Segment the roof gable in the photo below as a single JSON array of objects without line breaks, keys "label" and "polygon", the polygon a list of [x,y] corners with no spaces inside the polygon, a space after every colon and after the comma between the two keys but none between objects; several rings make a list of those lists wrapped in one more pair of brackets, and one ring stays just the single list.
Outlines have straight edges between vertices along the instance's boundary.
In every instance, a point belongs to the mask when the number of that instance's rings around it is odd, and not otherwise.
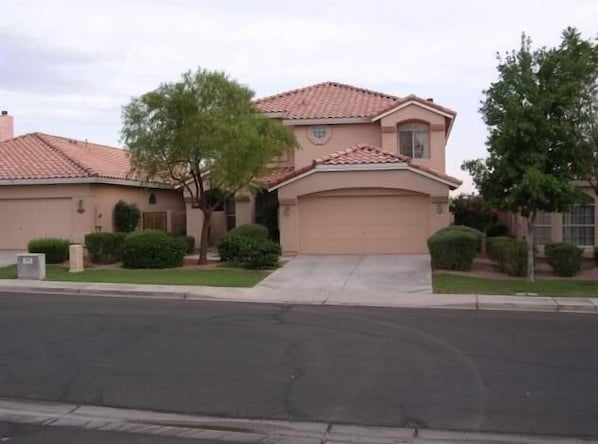
[{"label": "roof gable", "polygon": [[352,147],[313,161],[313,163],[305,167],[295,170],[286,169],[279,172],[273,171],[262,179],[271,190],[276,189],[288,182],[294,180],[300,176],[306,175],[319,169],[347,166],[349,168],[353,166],[365,167],[366,170],[369,165],[373,169],[387,166],[393,168],[393,163],[397,169],[402,167],[442,182],[450,186],[455,188],[462,183],[459,179],[445,174],[428,167],[416,164],[411,162],[411,158],[400,154],[388,152],[377,146],[366,144],[359,144]]}]

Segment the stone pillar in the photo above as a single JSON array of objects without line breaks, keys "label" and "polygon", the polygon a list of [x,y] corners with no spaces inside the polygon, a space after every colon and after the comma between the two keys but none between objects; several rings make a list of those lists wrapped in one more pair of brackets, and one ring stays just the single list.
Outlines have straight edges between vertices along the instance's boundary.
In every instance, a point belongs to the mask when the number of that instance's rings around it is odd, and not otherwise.
[{"label": "stone pillar", "polygon": [[83,256],[83,249],[82,245],[78,244],[72,244],[69,248],[69,272],[73,273],[80,272],[84,271]]}]

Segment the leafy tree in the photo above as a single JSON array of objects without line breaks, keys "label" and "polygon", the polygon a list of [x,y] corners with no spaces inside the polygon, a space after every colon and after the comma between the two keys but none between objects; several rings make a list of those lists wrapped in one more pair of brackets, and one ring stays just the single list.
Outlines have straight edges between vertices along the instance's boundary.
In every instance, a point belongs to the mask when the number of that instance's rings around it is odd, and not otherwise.
[{"label": "leafy tree", "polygon": [[454,217],[454,221],[455,225],[463,225],[471,227],[483,232],[496,223],[497,217],[496,213],[487,205],[482,196],[474,194],[461,194],[451,199],[450,204],[450,210]]},{"label": "leafy tree", "polygon": [[[191,196],[192,206],[201,210],[204,217],[201,234],[199,263],[205,263],[207,259],[208,228],[213,211],[241,189],[249,186],[253,180],[263,174],[269,162],[295,146],[294,134],[280,122],[275,121],[258,112],[252,104],[253,91],[231,79],[224,73],[199,69],[195,72],[184,73],[180,81],[163,84],[158,88],[132,100],[123,110],[123,122],[122,137],[126,147],[130,150],[134,167],[151,178],[169,179],[183,186]],[[209,189],[219,191],[208,196]]]},{"label": "leafy tree", "polygon": [[527,221],[527,274],[530,281],[534,281],[534,223],[538,212],[560,212],[568,210],[572,204],[583,201],[584,196],[576,187],[574,181],[583,173],[587,152],[580,142],[577,119],[579,100],[577,94],[585,81],[585,76],[573,61],[573,51],[569,48],[575,29],[567,29],[563,34],[562,43],[558,48],[532,50],[530,39],[523,34],[519,50],[506,53],[503,57],[498,56],[498,79],[484,92],[485,96],[480,111],[489,131],[487,142],[488,158],[463,162],[462,168],[470,172],[478,189],[489,205],[498,209],[519,212]]}]

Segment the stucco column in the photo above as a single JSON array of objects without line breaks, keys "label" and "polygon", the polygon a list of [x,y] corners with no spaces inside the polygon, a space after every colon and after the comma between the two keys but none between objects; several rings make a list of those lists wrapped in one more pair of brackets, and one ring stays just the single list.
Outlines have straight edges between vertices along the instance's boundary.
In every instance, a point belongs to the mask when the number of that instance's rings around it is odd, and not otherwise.
[{"label": "stucco column", "polygon": [[235,218],[236,222],[235,226],[237,227],[241,225],[254,223],[255,219],[255,206],[254,202],[255,198],[251,193],[247,192],[242,192],[235,195]]},{"label": "stucco column", "polygon": [[279,220],[280,242],[283,254],[298,254],[299,226],[299,218],[297,200],[293,198],[279,199]]},{"label": "stucco column", "polygon": [[431,196],[430,201],[430,235],[441,229],[449,226],[450,222],[449,204],[449,200],[448,196]]}]

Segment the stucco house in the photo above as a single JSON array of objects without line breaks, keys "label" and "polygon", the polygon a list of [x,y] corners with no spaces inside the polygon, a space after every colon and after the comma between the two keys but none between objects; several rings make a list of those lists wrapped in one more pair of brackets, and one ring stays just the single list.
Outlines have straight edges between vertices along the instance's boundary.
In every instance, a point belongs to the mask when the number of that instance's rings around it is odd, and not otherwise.
[{"label": "stucco house", "polygon": [[181,192],[174,189],[171,184],[147,183],[131,175],[129,158],[126,151],[92,143],[39,133],[32,133],[13,138],[13,117],[2,111],[0,118],[0,249],[24,250],[29,240],[38,237],[60,237],[81,243],[86,233],[97,231],[113,231],[113,207],[119,199],[136,203],[142,212],[142,225],[147,228],[161,228],[173,232],[185,232],[185,206]]},{"label": "stucco house", "polygon": [[[275,208],[276,229],[284,254],[427,253],[427,237],[439,229],[449,225],[450,218],[448,206],[449,191],[458,187],[462,181],[445,173],[445,149],[456,116],[455,112],[426,99],[412,95],[400,97],[334,82],[326,82],[255,100],[255,107],[273,119],[278,119],[294,131],[298,147],[284,158],[278,159],[268,175],[259,180],[264,189],[262,193],[241,192],[213,218],[211,225],[211,239],[213,243],[232,226],[255,222],[264,222],[264,208]],[[187,203],[187,225],[189,233],[199,238],[201,215]]]},{"label": "stucco house", "polygon": [[[574,206],[567,213],[541,213],[537,215],[534,230],[535,243],[538,247],[540,253],[543,253],[543,248],[546,244],[554,242],[568,242],[584,249],[585,256],[593,256],[598,236],[598,227],[595,222],[598,218],[598,211],[597,198],[592,188],[587,183],[579,181],[576,185],[591,198],[588,204]],[[506,225],[511,233],[520,239],[525,239],[527,231],[527,220],[516,213],[503,212],[499,214],[499,220]]]}]

